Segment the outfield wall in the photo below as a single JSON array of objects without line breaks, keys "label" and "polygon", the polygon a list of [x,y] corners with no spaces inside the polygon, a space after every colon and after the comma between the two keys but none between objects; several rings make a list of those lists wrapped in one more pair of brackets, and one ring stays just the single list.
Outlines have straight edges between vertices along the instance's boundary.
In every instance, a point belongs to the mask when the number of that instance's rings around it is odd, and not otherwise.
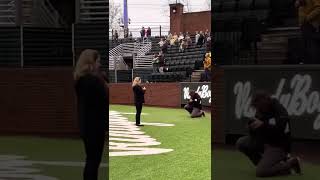
[{"label": "outfield wall", "polygon": [[[66,68],[59,67],[55,68],[0,68],[0,135],[24,135],[72,137],[78,137],[79,133],[77,120],[76,99],[74,89],[74,81],[72,76],[73,68]],[[211,90],[210,83],[187,83],[183,86],[179,83],[151,83],[145,85],[147,89],[145,97],[146,105],[166,107],[180,108],[184,97],[181,93],[188,88],[197,88],[204,96],[212,95],[208,88],[209,86]],[[110,103],[115,104],[122,104],[133,105],[133,95],[131,83],[109,84],[109,95]],[[211,102],[211,96],[209,101],[209,99],[204,102]]]},{"label": "outfield wall", "polygon": [[[254,90],[261,89],[268,91],[286,107],[290,116],[291,122],[291,129],[292,137],[296,139],[320,139],[320,79],[320,65],[314,65],[310,66],[306,65],[293,65],[289,66],[226,66],[216,69],[214,75],[214,92],[215,96],[213,108],[213,127],[214,133],[214,137],[222,137],[226,134],[247,134],[246,123],[243,117],[254,115],[254,110],[249,107],[250,101],[253,94]],[[215,132],[219,126],[224,128],[222,132]]]},{"label": "outfield wall", "polygon": [[[145,105],[155,106],[170,107],[179,107],[181,106],[180,99],[180,84],[178,83],[150,83],[148,84],[144,84],[144,85],[147,89],[145,95]],[[131,83],[113,83],[109,85],[109,90],[110,104],[114,104],[133,105],[134,100],[133,99],[133,94],[132,87]]]},{"label": "outfield wall", "polygon": [[[145,95],[145,105],[153,106],[168,107],[176,107],[178,108],[187,103],[187,101],[189,98],[189,90],[195,90],[202,98],[202,103],[204,106],[211,107],[211,83],[201,82],[183,82],[181,83],[147,83],[143,85],[147,88]],[[133,105],[134,100],[133,99],[134,97],[131,83],[111,83],[109,87],[110,91],[110,104],[116,104]]]},{"label": "outfield wall", "polygon": [[74,91],[72,72],[71,68],[60,68],[42,68],[28,69],[12,68],[0,69],[0,134],[5,135],[34,135],[57,136],[78,136],[78,124],[76,118],[76,101]]}]

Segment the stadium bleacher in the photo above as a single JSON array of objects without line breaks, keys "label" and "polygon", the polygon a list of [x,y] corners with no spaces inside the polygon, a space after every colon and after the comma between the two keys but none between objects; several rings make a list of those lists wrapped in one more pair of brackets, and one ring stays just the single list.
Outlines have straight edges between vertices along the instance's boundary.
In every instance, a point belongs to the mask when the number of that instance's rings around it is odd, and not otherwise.
[{"label": "stadium bleacher", "polygon": [[172,46],[168,48],[168,51],[166,55],[165,53],[165,68],[168,68],[167,72],[159,73],[152,73],[150,78],[150,81],[155,82],[165,82],[186,81],[190,81],[191,75],[193,70],[202,68],[203,57],[206,52],[205,47],[198,47],[195,45],[191,45],[183,52],[179,52],[179,47],[177,46]]},{"label": "stadium bleacher", "polygon": [[[213,29],[214,39],[214,50],[217,63],[226,65],[235,64],[239,65],[244,64],[280,64],[283,62],[283,58],[265,57],[268,53],[264,49],[270,48],[270,43],[275,44],[275,41],[271,41],[267,36],[276,36],[281,32],[281,34],[287,34],[292,31],[292,27],[297,26],[296,17],[294,14],[294,0],[281,0],[283,1],[271,0],[221,0],[213,2],[213,12],[212,20],[215,25]],[[281,46],[287,44],[287,38],[285,38],[283,42],[276,46]],[[261,61],[261,59],[267,59],[268,62]],[[281,31],[274,29],[280,27]],[[285,53],[283,47],[281,52]],[[275,53],[276,49],[273,50]]]},{"label": "stadium bleacher", "polygon": [[[193,44],[187,48],[186,48],[184,52],[179,52],[179,46],[169,46],[167,52],[164,57],[165,57],[165,72],[159,73],[153,73],[152,68],[140,69],[134,69],[133,71],[135,75],[142,77],[145,81],[154,82],[164,82],[191,81],[191,75],[194,70],[198,70],[203,68],[203,58],[206,52],[205,43],[202,47],[198,47]],[[145,55],[152,55],[157,54],[161,51],[158,43],[161,39],[166,37],[151,37],[148,41],[152,41],[152,47],[150,51]],[[117,72],[117,82],[130,82],[131,80],[132,70],[122,70]],[[109,50],[123,43],[130,43],[138,41],[140,42],[142,38],[134,38],[130,39],[126,38],[127,39],[120,39],[116,41],[109,40]],[[115,80],[115,72],[112,70],[109,71],[111,81]],[[191,35],[191,39],[194,41],[195,37],[194,35]]]}]

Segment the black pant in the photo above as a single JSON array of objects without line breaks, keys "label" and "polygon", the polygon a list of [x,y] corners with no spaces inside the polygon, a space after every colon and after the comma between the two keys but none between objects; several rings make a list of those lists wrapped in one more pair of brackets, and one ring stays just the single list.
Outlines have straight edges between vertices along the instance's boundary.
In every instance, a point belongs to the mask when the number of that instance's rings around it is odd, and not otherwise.
[{"label": "black pant", "polygon": [[254,165],[257,165],[259,162],[261,160],[264,149],[264,145],[260,143],[259,142],[257,139],[253,138],[250,136],[245,136],[240,138],[239,138],[236,144],[238,150],[246,155],[251,161]]},{"label": "black pant", "polygon": [[191,114],[193,110],[193,107],[191,105],[187,104],[184,106],[185,110],[186,110]]},{"label": "black pant", "polygon": [[237,146],[238,150],[244,153],[253,163],[257,167],[256,170],[256,176],[259,177],[269,177],[274,176],[285,175],[290,174],[291,165],[286,161],[287,155],[287,153],[284,148],[272,146],[270,145],[264,145],[260,143],[255,139],[249,136],[247,136],[240,138],[237,142]]},{"label": "black pant", "polygon": [[136,123],[137,125],[140,124],[140,118],[142,110],[143,103],[135,103],[136,109]]},{"label": "black pant", "polygon": [[206,82],[210,82],[211,80],[211,71],[209,69],[205,69],[205,80]]},{"label": "black pant", "polygon": [[105,139],[105,134],[106,133],[102,132],[96,135],[91,135],[87,137],[84,137],[82,138],[85,146],[86,160],[86,162],[83,174],[83,179],[86,180],[98,180],[98,173],[99,165],[100,165],[103,152]]},{"label": "black pant", "polygon": [[305,23],[307,24],[302,25],[301,30],[302,30],[302,34],[304,41],[304,63],[307,64],[319,64],[320,48],[320,32],[317,32],[317,29],[315,28],[310,24],[309,24]]}]

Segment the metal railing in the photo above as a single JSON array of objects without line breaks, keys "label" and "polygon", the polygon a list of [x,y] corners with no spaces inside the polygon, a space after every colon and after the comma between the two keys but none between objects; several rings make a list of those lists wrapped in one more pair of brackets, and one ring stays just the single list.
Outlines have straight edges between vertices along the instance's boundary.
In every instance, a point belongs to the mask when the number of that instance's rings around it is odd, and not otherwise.
[{"label": "metal railing", "polygon": [[77,13],[77,21],[80,22],[86,22],[103,21],[107,22],[108,20],[108,11],[109,13],[108,5],[108,1],[106,0],[80,0],[80,2],[77,2],[77,9],[76,7]]},{"label": "metal railing", "polygon": [[16,21],[16,1],[14,0],[3,0],[1,1],[0,2],[0,25],[15,25]]},{"label": "metal railing", "polygon": [[151,42],[143,42],[141,43],[127,43],[121,44],[115,47],[109,51],[109,70],[114,70],[115,82],[117,82],[117,71],[120,70],[127,70],[130,68],[129,67],[125,62],[123,58],[124,55],[129,54],[127,55],[132,55],[133,59],[133,64],[132,73],[134,69],[151,68],[152,66],[152,60],[153,56],[151,55],[145,55],[152,49],[152,45]]},{"label": "metal railing", "polygon": [[0,25],[15,25],[19,26],[22,25],[26,26],[49,27],[58,28],[66,24],[58,12],[53,6],[49,0],[0,0]]}]

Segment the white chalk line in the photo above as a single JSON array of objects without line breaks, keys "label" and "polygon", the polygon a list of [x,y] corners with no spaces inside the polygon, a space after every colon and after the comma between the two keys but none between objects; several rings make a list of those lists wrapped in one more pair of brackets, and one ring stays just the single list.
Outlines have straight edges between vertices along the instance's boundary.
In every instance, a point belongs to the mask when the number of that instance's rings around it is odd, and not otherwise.
[{"label": "white chalk line", "polygon": [[[150,147],[151,146],[156,146],[161,144],[160,142],[141,131],[140,127],[136,126],[135,122],[131,122],[125,117],[121,117],[123,113],[114,111],[110,111],[109,114],[109,156],[124,156],[143,155],[147,155],[160,154],[170,152],[174,149],[169,149]],[[143,125],[158,126],[174,126],[174,124],[156,123],[142,123]]]}]

